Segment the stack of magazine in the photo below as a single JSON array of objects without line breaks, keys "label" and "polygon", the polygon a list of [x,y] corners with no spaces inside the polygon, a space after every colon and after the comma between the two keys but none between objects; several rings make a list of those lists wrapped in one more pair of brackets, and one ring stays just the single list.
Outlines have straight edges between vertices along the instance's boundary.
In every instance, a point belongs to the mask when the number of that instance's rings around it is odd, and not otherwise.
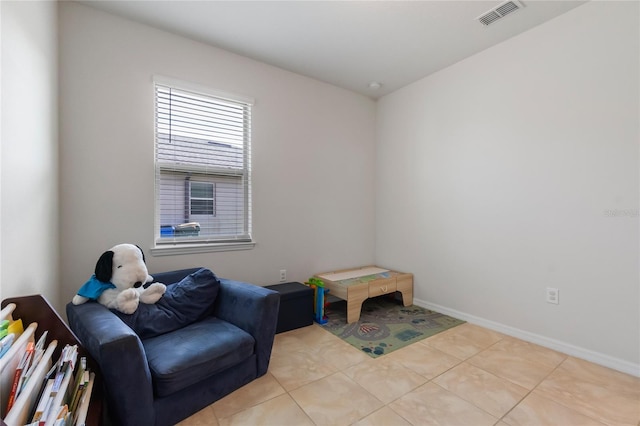
[{"label": "stack of magazine", "polygon": [[40,426],[62,426],[85,425],[95,374],[88,369],[86,358],[78,356],[78,345],[65,345],[58,360],[54,362],[52,356],[58,344],[54,339],[46,345],[48,331],[44,331],[36,343],[34,336],[38,325],[33,322],[24,330],[19,319],[14,321],[4,309],[0,321],[0,330],[11,329],[11,333],[7,332],[4,337],[0,337],[0,343],[9,336],[10,342],[4,342],[8,347],[2,347],[3,352],[0,356],[0,412],[5,423],[9,426],[33,425]]}]

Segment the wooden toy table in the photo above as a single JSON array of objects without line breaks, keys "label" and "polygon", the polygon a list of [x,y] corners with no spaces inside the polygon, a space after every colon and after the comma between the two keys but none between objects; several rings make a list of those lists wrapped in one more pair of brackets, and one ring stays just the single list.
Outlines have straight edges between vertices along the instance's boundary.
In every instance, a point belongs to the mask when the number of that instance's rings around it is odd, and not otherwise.
[{"label": "wooden toy table", "polygon": [[316,274],[315,277],[321,279],[329,290],[329,294],[347,301],[347,323],[352,323],[359,320],[362,303],[368,298],[396,292],[397,291],[401,293],[404,306],[409,306],[413,304],[413,274],[394,271],[374,266],[367,266],[359,268]]}]

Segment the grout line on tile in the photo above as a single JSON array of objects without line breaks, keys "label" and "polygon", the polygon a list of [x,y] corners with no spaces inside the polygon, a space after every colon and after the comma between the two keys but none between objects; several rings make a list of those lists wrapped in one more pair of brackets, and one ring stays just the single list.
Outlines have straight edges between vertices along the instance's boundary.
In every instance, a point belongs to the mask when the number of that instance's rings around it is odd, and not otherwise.
[{"label": "grout line on tile", "polygon": [[483,408],[478,406],[473,402],[466,399],[452,391],[446,388],[439,384],[434,382],[433,384],[439,387],[445,391],[450,393],[454,395],[458,398],[466,402],[471,405],[487,414],[491,417],[497,419],[498,423],[501,419],[490,413],[486,410]]},{"label": "grout line on tile", "polygon": [[[532,388],[510,409],[500,418],[501,422],[507,416],[519,405],[533,392],[537,389],[540,384],[541,384],[552,374],[569,358],[566,355],[563,360],[559,363]],[[569,406],[565,408],[570,408]]]}]

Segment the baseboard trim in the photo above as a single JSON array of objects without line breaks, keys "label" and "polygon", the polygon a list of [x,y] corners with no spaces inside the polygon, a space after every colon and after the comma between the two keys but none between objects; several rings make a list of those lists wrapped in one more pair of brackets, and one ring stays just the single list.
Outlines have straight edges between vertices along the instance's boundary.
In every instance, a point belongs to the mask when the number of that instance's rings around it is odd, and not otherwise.
[{"label": "baseboard trim", "polygon": [[640,377],[640,365],[607,355],[543,336],[469,314],[432,303],[419,299],[414,298],[413,303],[419,306],[475,324],[507,335],[561,352],[565,354],[586,360],[636,377]]}]

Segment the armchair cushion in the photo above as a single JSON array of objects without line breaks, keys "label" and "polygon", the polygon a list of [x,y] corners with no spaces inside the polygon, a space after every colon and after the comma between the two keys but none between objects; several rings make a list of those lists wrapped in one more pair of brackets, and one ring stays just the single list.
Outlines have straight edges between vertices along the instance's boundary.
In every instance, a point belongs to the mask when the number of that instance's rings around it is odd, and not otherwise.
[{"label": "armchair cushion", "polygon": [[125,314],[116,310],[111,311],[116,315],[135,332],[142,340],[180,329],[201,319],[213,312],[214,303],[220,287],[220,283],[214,273],[208,269],[202,268],[188,275],[175,284],[167,283],[167,290],[161,299],[154,304],[146,304],[140,303],[136,311],[132,314]]},{"label": "armchair cushion", "polygon": [[216,373],[234,366],[249,358],[254,354],[255,340],[250,334],[231,324],[212,316],[170,333],[147,339],[142,341],[147,357],[153,381],[154,393],[160,397],[166,396],[183,389]]}]

